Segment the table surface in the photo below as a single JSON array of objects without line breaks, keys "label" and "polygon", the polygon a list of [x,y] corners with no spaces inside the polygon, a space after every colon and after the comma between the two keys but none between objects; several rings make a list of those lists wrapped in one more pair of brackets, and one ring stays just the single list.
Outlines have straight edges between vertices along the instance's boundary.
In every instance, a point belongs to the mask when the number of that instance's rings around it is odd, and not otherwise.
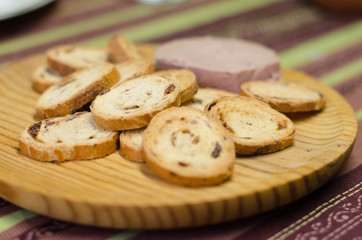
[{"label": "table surface", "polygon": [[[335,89],[348,101],[354,110],[360,126],[362,117],[362,14],[336,13],[319,7],[307,1],[297,0],[264,0],[244,1],[222,0],[190,0],[185,3],[149,6],[129,0],[80,0],[76,1],[58,0],[42,8],[18,17],[6,20],[0,22],[0,67],[5,67],[12,62],[34,54],[43,52],[50,47],[67,43],[75,43],[92,46],[104,46],[113,34],[118,33],[135,42],[148,42],[159,43],[176,38],[200,35],[210,35],[241,38],[261,43],[278,51],[282,66],[301,70],[319,79],[322,83]],[[336,177],[319,189],[294,203],[257,216],[216,225],[187,229],[160,231],[145,231],[105,229],[79,225],[48,218],[18,207],[0,198],[0,239],[323,239],[362,239],[361,207],[362,197],[362,155],[362,140],[358,132],[354,149],[346,163]],[[0,132],[0,141],[6,141],[6,136]]]}]

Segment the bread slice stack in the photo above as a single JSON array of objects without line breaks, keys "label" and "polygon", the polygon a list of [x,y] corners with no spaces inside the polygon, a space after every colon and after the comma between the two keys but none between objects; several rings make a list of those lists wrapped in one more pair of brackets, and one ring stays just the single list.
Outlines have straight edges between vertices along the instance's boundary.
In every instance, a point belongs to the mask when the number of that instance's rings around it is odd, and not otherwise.
[{"label": "bread slice stack", "polygon": [[[73,45],[62,45],[49,49],[45,54],[48,64],[39,66],[34,72],[32,77],[35,90],[42,93],[37,102],[35,108],[42,121],[32,124],[19,137],[20,150],[26,155],[41,161],[60,161],[99,158],[116,151],[119,146],[118,132],[101,128],[96,124],[92,112],[82,113],[77,113],[85,109],[89,111],[89,105],[97,96],[103,94],[115,85],[140,76],[154,73],[152,62],[145,57],[141,51],[141,58],[119,61],[117,64],[110,62],[110,50],[106,48],[92,48]],[[93,131],[95,127],[102,132],[112,133],[111,139],[104,140],[100,140],[98,134]],[[82,143],[89,140],[89,145]],[[87,136],[87,132],[92,135]]]},{"label": "bread slice stack", "polygon": [[[115,35],[109,43],[108,47],[99,48],[91,47],[86,47],[73,44],[63,45],[53,47],[46,51],[45,56],[46,60],[46,64],[39,66],[34,72],[32,78],[33,86],[36,91],[41,93],[51,86],[58,83],[66,76],[76,71],[106,63],[117,63],[117,70],[122,71],[120,81],[123,81],[129,78],[151,73],[153,72],[153,64],[150,56],[148,55],[153,54],[154,45],[148,44],[140,45],[139,50],[137,46],[122,36]],[[113,56],[125,55],[127,57],[119,58]]]},{"label": "bread slice stack", "polygon": [[[62,161],[101,158],[117,150],[119,146],[122,155],[133,162],[145,162],[160,178],[179,185],[194,187],[220,184],[229,179],[232,173],[236,155],[245,156],[260,154],[268,154],[282,150],[292,145],[296,134],[293,122],[283,113],[303,111],[319,111],[325,106],[325,99],[322,94],[299,84],[278,82],[254,81],[241,84],[241,95],[216,88],[199,88],[195,73],[186,69],[170,69],[156,72],[149,57],[145,57],[135,44],[119,35],[115,35],[110,40],[107,48],[89,48],[72,45],[59,46],[46,51],[47,65],[37,68],[33,76],[34,89],[42,93],[35,107],[38,114],[42,120],[29,126],[19,137],[19,144],[21,152],[30,157],[42,161]],[[79,111],[89,105],[89,112]]]},{"label": "bread slice stack", "polygon": [[[185,96],[182,100],[182,92],[195,92],[191,90],[195,88],[195,83],[190,83],[190,79],[193,79],[193,77],[187,80],[180,86],[181,96],[181,106],[189,107],[198,109],[202,111],[209,102],[220,97],[225,96],[238,96],[237,94],[223,90],[216,89],[210,88],[198,88],[194,96],[189,100]],[[143,157],[142,148],[142,137],[143,131],[147,128],[143,128],[139,129],[122,131],[120,134],[120,149],[123,155],[128,159],[132,161],[141,162],[145,161]],[[173,73],[187,73],[188,70],[166,70],[157,72],[156,74]],[[186,78],[184,77],[190,74],[177,74],[177,76],[182,76],[181,78],[177,78],[179,82]]]},{"label": "bread slice stack", "polygon": [[43,92],[51,86],[60,82],[62,78],[78,70],[94,66],[101,64],[107,63],[109,59],[109,54],[106,48],[91,48],[78,46],[73,44],[68,45],[64,45],[58,46],[51,48],[45,53],[46,59],[46,65],[39,66],[34,72],[32,78],[34,89],[39,92]]}]

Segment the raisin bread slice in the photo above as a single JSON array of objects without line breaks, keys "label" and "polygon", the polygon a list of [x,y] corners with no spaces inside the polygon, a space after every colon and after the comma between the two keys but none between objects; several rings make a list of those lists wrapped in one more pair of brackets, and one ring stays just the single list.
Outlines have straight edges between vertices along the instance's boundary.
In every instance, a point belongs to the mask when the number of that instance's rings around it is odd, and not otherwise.
[{"label": "raisin bread slice", "polygon": [[141,44],[137,44],[137,48],[140,53],[141,54],[143,58],[145,58],[153,63],[155,54],[158,44],[147,43],[143,43]]},{"label": "raisin bread slice", "polygon": [[244,155],[269,153],[281,150],[292,144],[295,136],[295,128],[293,122],[283,114],[275,110],[265,103],[253,98],[241,96],[237,97],[222,97],[211,102],[205,107],[205,111],[209,117],[219,120],[222,124],[229,132],[235,144],[236,152]]},{"label": "raisin bread slice", "polygon": [[185,102],[189,100],[195,95],[198,90],[198,85],[196,79],[196,77],[194,73],[186,69],[173,69],[175,70],[170,70],[158,71],[154,73],[156,75],[169,77],[178,87],[180,92],[181,102]]},{"label": "raisin bread slice", "polygon": [[122,131],[119,136],[120,144],[120,150],[124,156],[128,159],[132,161],[140,162],[144,162],[142,154],[142,135],[145,129],[146,128],[142,128],[138,129]]},{"label": "raisin bread slice", "polygon": [[87,112],[80,112],[75,114],[61,117],[46,119],[29,126],[26,130],[21,133],[18,139],[20,151],[26,155],[32,158],[43,161],[55,161],[80,160],[98,158],[105,156],[112,153],[117,150],[118,132],[101,129],[95,122],[91,113]]},{"label": "raisin bread slice", "polygon": [[59,74],[60,73],[55,72],[50,69],[45,65],[43,65],[35,69],[32,76],[33,86],[35,90],[41,93],[43,92],[51,86],[55,84],[60,82],[64,76]]},{"label": "raisin bread slice", "polygon": [[290,112],[297,112],[316,111],[320,110],[324,107],[325,103],[325,99],[324,95],[317,91],[308,88],[300,83],[286,82],[253,81],[242,84],[241,89],[241,94],[247,96],[256,98],[262,101],[268,103],[272,107],[278,111],[287,113]]},{"label": "raisin bread slice", "polygon": [[108,46],[110,50],[110,56],[113,61],[117,63],[119,63],[127,60],[144,58],[143,57],[136,47],[137,46],[127,39],[119,35],[114,35],[109,41]]},{"label": "raisin bread slice", "polygon": [[90,108],[98,125],[106,129],[115,130],[124,130],[135,129],[147,126],[154,115],[163,110],[172,106],[180,106],[180,95],[178,90],[174,83],[165,77],[149,75],[139,77],[124,82],[118,86],[102,93],[93,101]]},{"label": "raisin bread slice", "polygon": [[196,108],[202,110],[204,110],[205,106],[210,102],[215,99],[225,96],[239,96],[238,94],[224,90],[212,88],[199,88],[197,92],[193,97],[192,99],[188,101],[183,103],[182,106],[186,106]]},{"label": "raisin bread slice", "polygon": [[121,63],[115,65],[115,66],[120,74],[120,78],[118,82],[113,86],[113,88],[117,86],[123,82],[130,79],[138,77],[144,75],[150,74],[154,72],[153,66],[151,62],[146,59],[135,59],[131,60],[128,60]]},{"label": "raisin bread slice", "polygon": [[155,116],[143,134],[143,140],[142,145],[144,157],[147,164],[157,175],[166,180],[176,184],[195,187],[218,184],[224,181],[231,176],[235,159],[235,151],[233,142],[227,132],[219,122],[209,118],[201,111],[197,109],[188,107],[174,107],[163,111]]},{"label": "raisin bread slice", "polygon": [[46,52],[47,62],[48,68],[62,75],[67,75],[72,73],[78,70],[100,64],[106,63],[109,58],[109,54],[107,50],[100,48],[96,48],[82,47],[74,45],[62,45],[50,49]]},{"label": "raisin bread slice", "polygon": [[90,102],[101,92],[109,88],[117,82],[119,78],[119,74],[115,67],[111,64],[104,64],[81,70],[67,76],[59,83],[47,89],[40,97],[35,108],[41,118],[46,118],[60,116],[64,116],[73,113],[78,109]]}]

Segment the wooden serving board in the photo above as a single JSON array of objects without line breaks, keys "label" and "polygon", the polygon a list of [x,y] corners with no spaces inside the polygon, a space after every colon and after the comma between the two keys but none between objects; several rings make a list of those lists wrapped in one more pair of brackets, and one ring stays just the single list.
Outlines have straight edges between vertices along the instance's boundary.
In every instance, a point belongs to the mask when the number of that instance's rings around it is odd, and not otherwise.
[{"label": "wooden serving board", "polygon": [[338,170],[347,159],[352,149],[357,130],[357,122],[353,111],[347,102],[333,90],[302,74],[296,75],[290,70],[284,70],[283,77],[284,81],[299,81],[323,93],[328,98],[324,111],[314,113],[296,114],[291,117],[296,126],[296,139],[292,146],[280,152],[259,156],[237,158],[233,176],[229,181],[217,186],[197,188],[190,188],[174,185],[158,178],[145,164],[128,161],[118,151],[111,155],[101,159],[82,161],[70,161],[62,163],[45,163],[28,158],[19,151],[17,137],[27,126],[39,120],[34,107],[39,94],[32,89],[31,74],[36,66],[44,63],[43,56],[37,55],[10,65],[0,71],[0,196],[13,203],[37,213],[64,220],[88,225],[117,228],[140,229],[165,229],[198,226],[228,221],[270,210],[294,201],[306,195],[327,182]]}]

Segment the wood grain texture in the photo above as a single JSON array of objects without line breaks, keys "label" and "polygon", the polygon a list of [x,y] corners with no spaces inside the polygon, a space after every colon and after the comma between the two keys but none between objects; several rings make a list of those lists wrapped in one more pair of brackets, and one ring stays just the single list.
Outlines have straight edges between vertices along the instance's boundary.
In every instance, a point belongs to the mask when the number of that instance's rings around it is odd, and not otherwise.
[{"label": "wood grain texture", "polygon": [[32,211],[59,219],[88,225],[117,228],[142,229],[164,229],[197,226],[223,222],[260,213],[287,204],[308,194],[327,182],[338,170],[347,159],[352,149],[357,130],[357,122],[353,111],[346,101],[333,90],[302,74],[289,78],[290,70],[285,69],[283,75],[286,81],[300,81],[326,95],[327,99],[326,107],[322,112],[313,113],[295,114],[291,116],[297,131],[295,142],[291,147],[276,153],[259,156],[237,158],[232,179],[218,186],[198,188],[188,188],[175,185],[160,179],[144,164],[130,161],[124,158],[119,151],[102,159],[83,161],[71,161],[57,164],[35,161],[21,154],[18,148],[17,138],[20,132],[39,119],[33,107],[39,95],[32,88],[30,77],[35,67],[45,62],[43,56],[36,55],[8,66],[0,71],[0,196],[13,203]]}]

